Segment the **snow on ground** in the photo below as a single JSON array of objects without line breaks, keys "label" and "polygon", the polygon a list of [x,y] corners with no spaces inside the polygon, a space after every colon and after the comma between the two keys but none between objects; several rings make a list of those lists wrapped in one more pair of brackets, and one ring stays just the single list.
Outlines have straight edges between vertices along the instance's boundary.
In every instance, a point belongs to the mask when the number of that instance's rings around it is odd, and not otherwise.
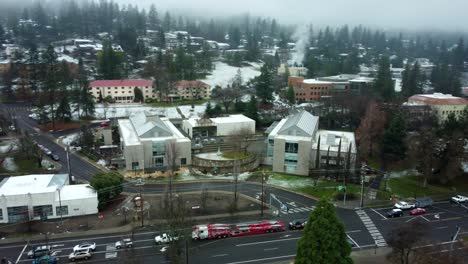
[{"label": "snow on ground", "polygon": [[6,157],[2,164],[2,165],[7,171],[11,171],[12,172],[17,170],[18,168],[15,162],[13,157]]},{"label": "snow on ground", "polygon": [[421,174],[415,169],[409,169],[411,170],[396,171],[392,171],[387,174],[389,174],[389,178],[396,178],[410,176],[417,175]]},{"label": "snow on ground", "polygon": [[261,64],[257,63],[250,63],[251,66],[243,67],[237,67],[231,66],[223,62],[217,62],[214,63],[215,68],[210,76],[209,74],[206,79],[202,80],[204,82],[208,84],[213,88],[218,85],[224,88],[229,84],[230,84],[237,73],[238,69],[240,69],[242,77],[243,83],[245,83],[254,78],[260,75],[260,70]]},{"label": "snow on ground", "polygon": [[134,113],[145,112],[156,115],[164,116],[173,119],[182,118],[175,107],[157,107],[145,106],[137,104],[114,104],[106,107],[101,104],[96,104],[95,111],[95,116],[98,118],[116,118],[127,117]]},{"label": "snow on ground", "polygon": [[284,178],[280,178],[275,176],[276,175],[271,175],[267,181],[267,184],[283,187],[283,188],[294,189],[306,186],[313,186],[314,182],[312,179],[308,178],[303,178],[299,177],[292,179],[285,180]]},{"label": "snow on ground", "polygon": [[[208,180],[234,180],[234,175],[230,174],[225,174],[213,175],[209,173],[205,174],[198,170],[194,169],[194,173],[195,172],[197,176],[192,175],[189,170],[186,170],[183,174],[179,176],[177,180],[180,181],[201,180],[205,179]],[[240,173],[238,177],[238,181],[244,181],[248,179],[251,175],[251,172],[243,172],[245,173]]]},{"label": "snow on ground", "polygon": [[80,134],[78,133],[74,133],[69,135],[68,135],[64,137],[63,136],[62,142],[63,144],[68,146],[69,145],[73,142],[77,140],[79,138]]},{"label": "snow on ground", "polygon": [[102,166],[106,166],[106,161],[102,159],[100,159],[97,163],[97,164]]},{"label": "snow on ground", "polygon": [[0,153],[6,153],[11,150],[17,150],[18,148],[18,141],[14,140],[9,141],[3,142],[3,143],[0,147]]},{"label": "snow on ground", "polygon": [[206,109],[206,103],[205,103],[201,105],[195,105],[195,107],[192,112],[191,109],[192,111],[191,105],[186,105],[180,106],[178,107],[181,112],[185,117],[186,118],[201,118],[203,115]]}]

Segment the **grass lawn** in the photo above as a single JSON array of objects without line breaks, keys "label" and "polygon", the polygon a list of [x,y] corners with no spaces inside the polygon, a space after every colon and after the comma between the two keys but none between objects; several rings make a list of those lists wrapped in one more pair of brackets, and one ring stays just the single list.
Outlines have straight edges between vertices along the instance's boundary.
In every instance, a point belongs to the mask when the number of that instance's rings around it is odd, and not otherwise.
[{"label": "grass lawn", "polygon": [[391,193],[399,196],[404,198],[413,197],[417,196],[418,197],[430,195],[449,195],[453,194],[457,191],[464,192],[468,192],[468,180],[462,178],[464,177],[459,177],[456,181],[450,184],[445,185],[437,184],[427,184],[426,188],[422,188],[423,178],[416,176],[409,176],[405,177],[392,178],[388,180],[388,185],[390,188]]},{"label": "grass lawn", "polygon": [[18,172],[23,172],[27,173],[40,171],[44,170],[43,168],[38,166],[38,163],[36,159],[33,159],[29,160],[25,159],[15,158],[15,162],[18,167]]},{"label": "grass lawn", "polygon": [[[265,173],[268,177],[268,184],[278,186],[319,198],[335,198],[342,199],[343,191],[338,191],[338,186],[343,185],[343,182],[338,182],[319,180],[315,187],[315,180],[310,177],[293,175],[282,173],[273,172],[265,170]],[[360,192],[360,185],[347,183],[347,198],[351,199],[354,197],[358,197]],[[260,182],[261,180],[262,171],[257,171],[252,174],[248,180],[253,181]]]},{"label": "grass lawn", "polygon": [[[190,100],[176,100],[178,101],[170,102],[156,101],[149,103],[148,104],[148,105],[156,107],[173,107],[185,105],[191,105],[192,103],[192,101]],[[201,105],[207,102],[209,100],[203,99],[199,100],[195,100],[193,103],[195,105]]]}]

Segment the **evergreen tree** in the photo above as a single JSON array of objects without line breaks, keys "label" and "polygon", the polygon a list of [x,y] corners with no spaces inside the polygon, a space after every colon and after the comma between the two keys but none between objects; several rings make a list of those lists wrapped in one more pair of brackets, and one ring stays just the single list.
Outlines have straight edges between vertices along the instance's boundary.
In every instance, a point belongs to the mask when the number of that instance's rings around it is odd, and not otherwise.
[{"label": "evergreen tree", "polygon": [[63,121],[68,122],[70,121],[72,116],[71,111],[69,99],[68,100],[69,96],[65,93],[63,93],[62,97],[56,111],[56,114],[57,118]]},{"label": "evergreen tree", "polygon": [[82,82],[82,85],[80,95],[80,102],[84,117],[90,117],[94,116],[95,110],[95,104],[93,95],[89,92],[89,84],[87,80],[86,80]]},{"label": "evergreen tree", "polygon": [[460,38],[458,42],[457,46],[453,51],[452,60],[452,64],[455,69],[460,72],[462,72],[464,68],[464,62],[465,56],[464,52],[465,52],[464,42],[463,38]]},{"label": "evergreen tree", "polygon": [[405,158],[407,148],[405,143],[406,131],[406,127],[405,120],[402,114],[398,113],[393,118],[390,122],[389,126],[385,130],[382,141],[382,154],[386,157],[395,160],[401,160]]},{"label": "evergreen tree", "polygon": [[347,241],[344,225],[337,217],[334,206],[330,203],[324,200],[320,200],[315,209],[310,216],[305,227],[303,235],[298,242],[297,254],[295,258],[295,263],[299,264],[320,263],[326,264],[327,263],[345,264],[354,262],[353,261],[350,256],[351,252],[351,247]]},{"label": "evergreen tree", "polygon": [[410,85],[410,80],[411,68],[409,63],[410,62],[406,63],[405,68],[403,72],[402,78],[401,93],[404,97],[408,97],[412,95],[411,93],[412,93]]},{"label": "evergreen tree", "polygon": [[59,82],[60,80],[58,74],[57,55],[54,50],[53,46],[49,45],[46,51],[42,55],[43,60],[45,65],[45,78],[43,90],[46,96],[43,98],[44,102],[40,102],[44,105],[48,106],[49,108],[48,110],[51,118],[52,124],[52,128],[55,129],[56,113],[56,108],[55,108],[57,101],[57,94],[59,86]]},{"label": "evergreen tree", "polygon": [[103,50],[98,55],[98,59],[99,71],[103,79],[113,80],[117,79],[121,79],[123,75],[122,72],[122,54],[115,52],[109,40],[103,43]]},{"label": "evergreen tree", "polygon": [[273,78],[271,70],[269,66],[265,63],[262,67],[261,69],[261,73],[259,77],[257,77],[255,85],[256,93],[257,97],[262,100],[263,103],[268,103],[272,101],[273,99]]},{"label": "evergreen tree", "polygon": [[376,80],[375,81],[375,85],[374,83],[377,93],[378,91],[378,97],[384,101],[387,102],[393,99],[395,94],[394,85],[392,78],[390,69],[390,65],[388,57],[382,57],[379,63],[379,67]]},{"label": "evergreen tree", "polygon": [[288,100],[288,102],[292,105],[294,105],[296,103],[295,100],[295,95],[294,88],[291,86],[289,86],[287,92],[287,96],[286,96]]},{"label": "evergreen tree", "polygon": [[245,115],[250,118],[258,122],[259,118],[258,111],[258,103],[255,96],[253,95],[252,94],[250,100],[247,104],[245,111]]},{"label": "evergreen tree", "polygon": [[144,100],[142,90],[136,87],[134,89],[134,102],[137,102],[142,103]]},{"label": "evergreen tree", "polygon": [[213,109],[212,105],[210,101],[209,100],[206,106],[205,112],[205,116],[210,117],[214,116],[213,115]]}]

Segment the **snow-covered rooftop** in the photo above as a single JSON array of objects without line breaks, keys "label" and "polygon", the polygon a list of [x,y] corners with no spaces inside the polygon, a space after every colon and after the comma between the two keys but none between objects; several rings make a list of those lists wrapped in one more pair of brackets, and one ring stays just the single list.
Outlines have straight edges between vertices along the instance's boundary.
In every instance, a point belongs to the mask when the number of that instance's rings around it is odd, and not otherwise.
[{"label": "snow-covered rooftop", "polygon": [[137,145],[140,143],[137,135],[129,119],[119,119],[118,121],[121,134],[122,137],[126,145]]},{"label": "snow-covered rooftop", "polygon": [[344,153],[348,152],[349,144],[351,144],[351,152],[354,153],[356,152],[355,136],[353,132],[334,131],[328,130],[319,130],[317,134],[312,148],[316,149],[318,141],[320,135],[320,150],[328,150],[328,147],[330,147],[330,151],[338,151],[340,142],[341,139],[341,152]]},{"label": "snow-covered rooftop", "polygon": [[68,174],[36,174],[34,175],[29,175],[9,177],[4,179],[0,182],[0,195],[22,195],[27,194],[55,192],[59,188],[63,187],[64,185],[68,184]]},{"label": "snow-covered rooftop", "polygon": [[226,117],[221,117],[211,118],[211,122],[212,120],[215,124],[230,123],[236,123],[249,122],[253,121],[253,120],[241,114],[236,114],[238,115],[230,115]]},{"label": "snow-covered rooftop", "polygon": [[68,63],[78,64],[80,62],[76,59],[75,59],[70,56],[64,54],[60,56],[57,59],[57,61],[61,62],[64,61]]},{"label": "snow-covered rooftop", "polygon": [[209,75],[202,81],[208,84],[213,88],[218,85],[223,88],[227,87],[228,84],[230,84],[237,73],[239,69],[240,70],[242,78],[244,84],[250,80],[260,75],[260,70],[261,64],[250,63],[251,66],[241,67],[237,67],[231,66],[225,63],[219,61],[214,63],[214,69],[210,75]]},{"label": "snow-covered rooftop", "polygon": [[306,79],[302,82],[308,84],[333,84],[330,82],[326,81],[322,81],[315,79]]},{"label": "snow-covered rooftop", "polygon": [[[76,185],[67,185],[63,186],[60,190],[60,199],[63,201],[72,200],[76,200],[90,198],[97,198],[97,193],[94,188],[93,188],[88,184],[80,184]],[[56,201],[58,201],[59,197],[57,195],[56,197]]]}]

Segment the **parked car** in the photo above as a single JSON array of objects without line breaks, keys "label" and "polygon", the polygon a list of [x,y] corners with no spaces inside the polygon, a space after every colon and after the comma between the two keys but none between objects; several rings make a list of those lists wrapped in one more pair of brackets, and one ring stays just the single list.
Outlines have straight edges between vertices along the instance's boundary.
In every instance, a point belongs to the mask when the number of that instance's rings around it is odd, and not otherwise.
[{"label": "parked car", "polygon": [[158,244],[163,244],[168,243],[174,240],[178,240],[178,236],[172,236],[165,233],[161,235],[155,237],[155,242]]},{"label": "parked car", "polygon": [[52,151],[48,150],[50,149],[44,148],[43,150],[45,154],[49,156],[52,155]]},{"label": "parked car", "polygon": [[126,238],[116,242],[115,244],[115,248],[118,249],[125,248],[123,247],[129,248],[133,247],[133,242],[130,238]]},{"label": "parked car", "polygon": [[455,195],[457,196],[451,197],[450,201],[453,203],[463,203],[468,202],[468,197],[460,195]]},{"label": "parked car", "polygon": [[427,212],[426,209],[422,208],[414,208],[416,209],[412,209],[410,212],[410,215],[421,215],[426,213]]},{"label": "parked car", "polygon": [[52,154],[50,155],[53,160],[55,161],[59,161],[60,159],[60,157],[56,154]]},{"label": "parked car", "polygon": [[50,246],[42,245],[44,246],[38,246],[35,248],[30,250],[27,254],[28,258],[38,258],[46,255],[50,255]]},{"label": "parked car", "polygon": [[101,124],[100,122],[100,127],[108,127],[111,125],[107,122],[102,122]]},{"label": "parked car", "polygon": [[84,259],[86,260],[92,257],[91,253],[89,249],[84,249],[86,250],[73,251],[69,256],[69,260],[73,261],[78,260]]},{"label": "parked car", "polygon": [[399,201],[401,202],[397,202],[394,206],[395,208],[405,210],[412,209],[416,207],[416,205],[411,203],[408,203],[404,201]]},{"label": "parked car", "polygon": [[75,246],[74,245],[73,251],[77,251],[89,249],[89,250],[94,251],[96,250],[96,243],[88,242],[84,242]]},{"label": "parked car", "polygon": [[303,229],[307,223],[307,220],[303,219],[297,219],[299,220],[294,220],[289,223],[289,229],[293,230],[298,229]]},{"label": "parked car", "polygon": [[396,217],[400,217],[403,216],[403,211],[400,209],[393,209],[390,211],[386,213],[387,217],[392,218]]},{"label": "parked car", "polygon": [[[59,260],[57,257],[48,255],[46,255],[39,258],[34,259],[32,262],[32,264],[57,264]],[[12,264],[12,262],[8,262],[10,263]]]},{"label": "parked car", "polygon": [[416,198],[414,202],[415,206],[420,208],[424,208],[427,207],[432,206],[433,202],[432,198],[428,197],[422,197],[420,198]]}]

